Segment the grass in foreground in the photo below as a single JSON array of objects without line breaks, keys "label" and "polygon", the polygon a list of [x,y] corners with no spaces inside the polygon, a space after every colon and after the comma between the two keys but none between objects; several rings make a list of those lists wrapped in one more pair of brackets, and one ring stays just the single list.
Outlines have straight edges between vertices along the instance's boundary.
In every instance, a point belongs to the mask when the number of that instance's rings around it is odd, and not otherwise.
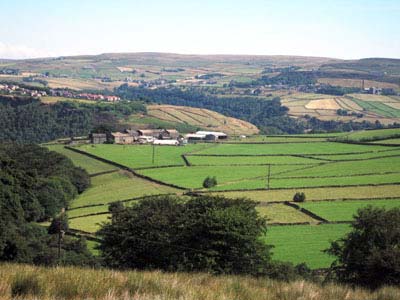
[{"label": "grass in foreground", "polygon": [[353,215],[355,215],[358,209],[363,208],[369,205],[377,207],[383,207],[387,209],[391,209],[396,207],[400,207],[400,199],[386,199],[382,200],[358,200],[344,201],[338,200],[334,201],[314,202],[306,202],[299,205],[308,210],[329,221],[349,221],[353,220]]},{"label": "grass in foreground", "polygon": [[297,264],[305,262],[311,269],[326,268],[333,262],[334,258],[322,252],[325,249],[329,248],[330,244],[330,241],[336,240],[344,236],[350,230],[350,226],[347,224],[324,224],[322,225],[296,225],[274,226],[270,226],[264,239],[267,244],[275,246],[272,250],[274,260],[287,261]]},{"label": "grass in foreground", "polygon": [[341,299],[364,300],[395,300],[400,298],[400,289],[393,287],[384,287],[373,292],[358,288],[352,288],[348,286],[332,284],[321,285],[303,281],[296,281],[288,283],[275,281],[267,278],[252,278],[244,276],[214,276],[209,274],[165,273],[157,271],[131,271],[97,270],[72,267],[63,267],[49,268],[12,264],[0,264],[0,299],[4,300],[19,299],[39,299],[43,300],[64,299],[126,300],[133,299],[149,300],[157,299],[164,300],[171,299],[193,300],[197,299],[210,300],[251,300],[255,299],[266,300],[337,300]]}]

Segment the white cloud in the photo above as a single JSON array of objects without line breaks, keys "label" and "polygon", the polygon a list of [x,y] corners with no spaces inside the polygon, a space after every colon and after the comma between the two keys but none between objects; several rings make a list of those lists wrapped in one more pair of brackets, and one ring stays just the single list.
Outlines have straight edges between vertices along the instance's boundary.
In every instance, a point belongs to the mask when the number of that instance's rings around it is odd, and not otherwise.
[{"label": "white cloud", "polygon": [[45,50],[41,50],[33,48],[23,45],[13,45],[0,42],[0,58],[7,59],[18,59],[35,58],[46,57],[55,56],[54,54],[50,52]]}]

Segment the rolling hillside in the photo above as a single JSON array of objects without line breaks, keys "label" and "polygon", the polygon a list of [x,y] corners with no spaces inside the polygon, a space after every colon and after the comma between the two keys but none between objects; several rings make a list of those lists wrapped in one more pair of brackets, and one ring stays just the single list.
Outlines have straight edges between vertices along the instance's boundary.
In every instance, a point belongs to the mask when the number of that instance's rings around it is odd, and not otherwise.
[{"label": "rolling hillside", "polygon": [[258,128],[251,123],[234,118],[225,116],[216,112],[210,110],[183,106],[163,105],[149,105],[147,108],[147,112],[149,116],[165,121],[175,123],[183,123],[213,131],[222,131],[231,134],[240,134],[251,135],[256,134],[259,132]]}]

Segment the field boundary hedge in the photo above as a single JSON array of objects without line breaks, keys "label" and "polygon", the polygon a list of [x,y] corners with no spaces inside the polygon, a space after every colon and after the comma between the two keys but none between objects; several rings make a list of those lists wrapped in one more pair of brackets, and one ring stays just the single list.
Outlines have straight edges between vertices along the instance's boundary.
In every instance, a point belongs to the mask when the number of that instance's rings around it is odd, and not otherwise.
[{"label": "field boundary hedge", "polygon": [[154,183],[182,190],[187,190],[186,188],[182,187],[176,185],[163,182],[144,175],[138,173],[134,170],[130,168],[115,162],[97,156],[75,148],[67,146],[65,146],[65,148],[87,156],[98,160],[115,166],[119,168],[127,171],[140,178],[145,179]]},{"label": "field boundary hedge", "polygon": [[123,203],[138,200],[142,200],[153,197],[163,196],[176,195],[173,193],[168,193],[164,194],[160,194],[148,195],[139,197],[129,198],[131,199],[118,200],[106,203],[99,204],[95,204],[80,206],[67,209],[67,212],[73,210],[85,208],[93,207],[111,205],[109,204],[119,202]]},{"label": "field boundary hedge", "polygon": [[105,171],[91,174],[89,174],[89,177],[94,177],[108,174],[113,173],[118,171],[118,169],[114,169],[114,170]]},{"label": "field boundary hedge", "polygon": [[308,210],[292,202],[286,201],[285,200],[284,204],[291,207],[296,209],[309,216],[312,218],[324,223],[328,223],[329,221],[323,218]]}]

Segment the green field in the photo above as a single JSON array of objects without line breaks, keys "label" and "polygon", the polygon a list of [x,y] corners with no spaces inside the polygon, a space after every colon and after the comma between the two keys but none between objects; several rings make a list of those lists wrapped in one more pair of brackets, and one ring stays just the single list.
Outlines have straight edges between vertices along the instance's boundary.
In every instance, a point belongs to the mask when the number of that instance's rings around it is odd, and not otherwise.
[{"label": "green field", "polygon": [[336,187],[335,188],[329,187],[317,188],[295,189],[284,189],[264,190],[242,191],[234,191],[212,192],[213,195],[218,195],[230,198],[239,198],[244,197],[249,198],[255,201],[263,202],[280,201],[292,201],[293,197],[296,192],[305,192],[308,201],[331,199],[373,199],[391,197],[396,197],[400,196],[400,185],[381,185],[383,186],[378,186]]},{"label": "green field", "polygon": [[221,144],[215,147],[210,147],[197,152],[196,154],[230,155],[299,155],[324,154],[353,153],[362,153],[383,150],[387,150],[387,147],[372,145],[371,146],[329,142],[319,142],[317,143],[295,143],[273,144]]},{"label": "green field", "polygon": [[109,214],[101,214],[103,215],[87,216],[87,217],[71,219],[69,223],[70,228],[79,230],[84,231],[90,233],[94,233],[98,230],[100,229],[100,224],[108,221]]},{"label": "green field", "polygon": [[400,145],[400,138],[394,138],[392,139],[388,139],[371,142],[374,143],[380,143],[389,144],[396,145]]},{"label": "green field", "polygon": [[193,144],[182,147],[168,146],[154,146],[154,165],[153,162],[153,147],[150,145],[110,145],[103,144],[99,145],[84,145],[77,148],[80,150],[95,155],[131,168],[140,168],[164,166],[170,166],[172,165],[181,166],[185,165],[184,161],[181,156],[183,154],[189,153],[209,147],[211,146],[208,144]]},{"label": "green field", "polygon": [[172,193],[178,192],[176,189],[150,182],[134,176],[128,172],[122,171],[98,176],[92,178],[92,186],[85,191],[74,200],[71,206],[72,208],[96,204],[105,204],[120,200],[124,200],[148,195]]},{"label": "green field", "polygon": [[323,160],[292,156],[207,156],[189,155],[185,157],[187,158],[191,165],[215,165],[213,166],[222,165],[255,165],[270,164],[274,165],[285,164],[298,165],[319,164],[323,162]]},{"label": "green field", "polygon": [[285,261],[289,261],[295,264],[306,262],[308,266],[314,269],[319,268],[326,268],[330,266],[334,258],[322,252],[325,249],[329,248],[330,242],[338,239],[342,237],[348,232],[350,228],[348,224],[325,224],[321,225],[298,225],[276,226],[270,226],[264,239],[267,244],[274,245],[273,251],[273,260]]},{"label": "green field", "polygon": [[[269,224],[284,224],[309,223],[309,225],[286,225],[276,226],[270,225],[265,240],[269,244],[275,245],[273,259],[297,263],[306,262],[312,268],[324,268],[329,266],[333,259],[320,251],[329,247],[329,241],[342,237],[349,229],[349,224],[329,224],[317,225],[317,220],[288,205],[279,202],[292,201],[295,192],[305,192],[307,201],[301,205],[317,215],[330,221],[350,221],[357,209],[369,204],[380,205],[390,208],[399,206],[400,200],[392,200],[388,198],[400,198],[400,150],[394,147],[375,145],[364,145],[322,141],[329,136],[299,137],[276,136],[277,137],[250,137],[254,144],[243,143],[193,144],[181,147],[155,147],[155,163],[151,163],[153,148],[149,145],[87,145],[79,146],[78,149],[134,169],[139,173],[162,182],[182,187],[188,190],[195,190],[231,198],[244,197],[261,202],[257,209],[261,215],[267,218]],[[128,171],[119,171],[92,177],[92,186],[75,200],[68,214],[71,219],[71,228],[93,233],[99,228],[98,223],[108,220],[108,204],[115,201],[131,199],[148,195],[173,193],[181,194],[183,191],[158,184],[135,176]],[[73,153],[75,164],[88,168],[94,173],[92,164],[98,160],[60,148],[69,154]],[[208,176],[216,176],[218,185],[207,190],[202,187],[203,180]],[[190,166],[186,166],[183,156],[189,161]],[[269,190],[266,189],[269,174]],[[361,133],[361,138],[365,137],[365,133]],[[352,199],[345,202],[341,199]]]},{"label": "green field", "polygon": [[395,208],[396,207],[400,207],[400,199],[386,199],[381,200],[359,200],[343,201],[339,200],[333,201],[309,202],[303,203],[300,206],[308,210],[329,221],[351,221],[356,213],[358,209],[365,207],[369,205],[379,207],[383,207],[387,209]]},{"label": "green field", "polygon": [[364,101],[354,98],[352,98],[352,100],[365,110],[368,111],[373,112],[379,115],[384,117],[395,118],[399,118],[400,116],[400,110],[391,107],[381,102],[376,101]]},{"label": "green field", "polygon": [[113,170],[117,170],[117,168],[111,165],[102,162],[98,160],[87,157],[73,151],[64,148],[64,145],[45,145],[50,150],[55,151],[64,155],[71,159],[74,164],[79,167],[83,168],[90,174],[94,174]]}]

